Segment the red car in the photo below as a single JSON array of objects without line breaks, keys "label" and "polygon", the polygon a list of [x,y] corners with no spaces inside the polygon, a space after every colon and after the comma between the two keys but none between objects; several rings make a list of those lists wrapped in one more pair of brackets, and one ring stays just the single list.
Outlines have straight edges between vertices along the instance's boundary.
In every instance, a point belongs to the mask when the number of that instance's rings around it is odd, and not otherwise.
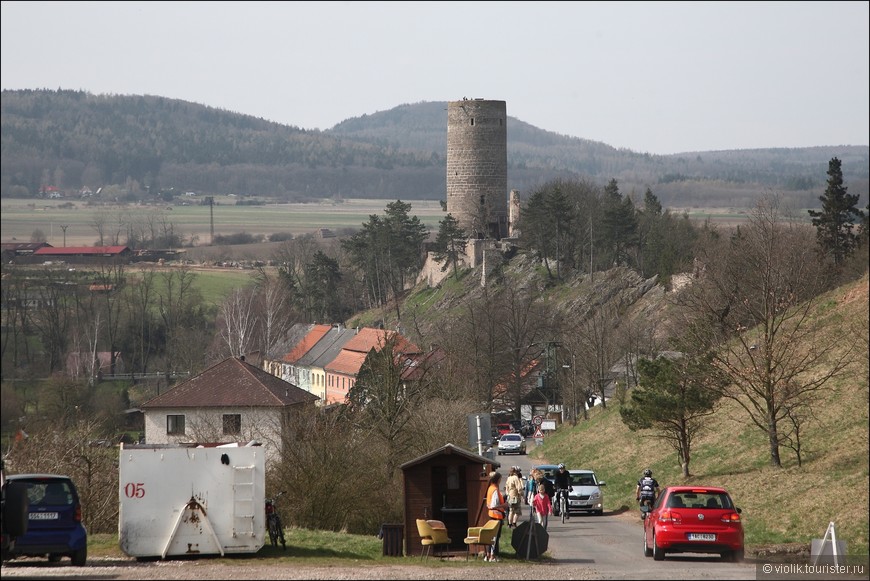
[{"label": "red car", "polygon": [[717,553],[724,559],[742,562],[744,555],[744,533],[740,515],[741,509],[735,506],[729,494],[723,488],[700,486],[671,486],[664,489],[655,503],[651,512],[644,521],[644,556],[651,556],[656,560],[663,560],[666,553]]},{"label": "red car", "polygon": [[510,423],[500,423],[496,425],[496,430],[499,437],[505,434],[513,433],[513,428]]}]

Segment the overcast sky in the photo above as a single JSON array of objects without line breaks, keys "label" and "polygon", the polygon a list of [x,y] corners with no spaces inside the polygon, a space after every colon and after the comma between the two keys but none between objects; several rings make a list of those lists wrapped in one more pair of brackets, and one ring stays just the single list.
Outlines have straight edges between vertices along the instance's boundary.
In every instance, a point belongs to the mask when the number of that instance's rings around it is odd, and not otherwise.
[{"label": "overcast sky", "polygon": [[606,143],[616,147],[657,154],[734,149],[870,144],[869,2],[181,2],[10,2],[2,1],[2,89],[79,89],[96,94],[152,95],[185,100],[308,129],[328,129],[346,119],[423,101],[454,101],[467,97],[506,101],[508,115],[545,130]]}]

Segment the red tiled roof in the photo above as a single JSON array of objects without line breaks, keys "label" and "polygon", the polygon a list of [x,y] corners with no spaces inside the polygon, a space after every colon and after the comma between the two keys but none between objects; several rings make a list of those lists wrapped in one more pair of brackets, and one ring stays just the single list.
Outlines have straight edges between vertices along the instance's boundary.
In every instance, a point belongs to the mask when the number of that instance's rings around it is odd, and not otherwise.
[{"label": "red tiled roof", "polygon": [[395,350],[400,353],[418,353],[421,351],[417,347],[395,331],[391,331],[366,327],[359,330],[356,335],[352,338],[344,345],[343,349],[353,351],[368,353],[372,348],[379,349],[384,345],[389,337],[396,336],[397,341]]},{"label": "red tiled roof", "polygon": [[122,254],[125,251],[129,251],[128,246],[100,246],[98,247],[45,247],[34,251],[33,255],[81,255],[83,254],[90,255]]},{"label": "red tiled roof", "polygon": [[321,325],[314,325],[312,329],[304,336],[302,340],[294,346],[292,350],[283,357],[283,361],[290,363],[296,363],[300,359],[326,335],[332,327],[331,325],[319,324]]},{"label": "red tiled roof", "polygon": [[212,366],[198,375],[183,382],[140,406],[147,409],[183,407],[197,408],[214,407],[283,407],[314,402],[318,397],[257,367],[235,358],[228,358]]},{"label": "red tiled roof", "polygon": [[331,373],[338,373],[346,375],[355,376],[359,371],[369,352],[348,351],[343,349],[334,360],[324,367],[324,371]]}]

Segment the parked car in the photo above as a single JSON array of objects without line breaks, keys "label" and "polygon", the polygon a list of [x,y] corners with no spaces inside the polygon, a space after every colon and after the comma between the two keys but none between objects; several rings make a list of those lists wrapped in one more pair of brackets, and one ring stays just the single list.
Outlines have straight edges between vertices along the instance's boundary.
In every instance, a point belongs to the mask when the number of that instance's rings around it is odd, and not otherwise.
[{"label": "parked car", "polygon": [[55,562],[66,556],[70,557],[73,565],[84,566],[87,558],[87,534],[82,522],[82,510],[77,490],[73,482],[68,476],[47,474],[20,474],[7,476],[7,484],[26,485],[29,504],[29,514],[27,531],[16,539],[8,554],[10,558],[21,555],[32,556],[45,556],[50,561]]},{"label": "parked car", "polygon": [[594,471],[586,469],[578,469],[576,470],[569,470],[571,486],[568,498],[568,512],[589,512],[598,515],[603,515],[604,494],[601,488],[606,485],[606,481],[599,481]]},{"label": "parked car", "polygon": [[735,506],[730,495],[723,488],[699,486],[671,486],[664,489],[655,503],[651,512],[644,521],[644,556],[651,556],[656,560],[663,560],[666,553],[717,553],[724,559],[742,562],[744,555],[744,533],[740,515],[741,509]]},{"label": "parked car", "polygon": [[501,436],[498,442],[498,455],[513,453],[524,455],[527,453],[525,438],[521,434],[515,433],[509,433]]}]

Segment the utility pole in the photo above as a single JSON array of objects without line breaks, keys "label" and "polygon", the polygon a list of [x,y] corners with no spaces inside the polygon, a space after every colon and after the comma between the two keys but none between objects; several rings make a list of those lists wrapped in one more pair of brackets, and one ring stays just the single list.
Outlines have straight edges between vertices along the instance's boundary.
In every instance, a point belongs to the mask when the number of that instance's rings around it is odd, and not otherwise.
[{"label": "utility pole", "polygon": [[213,245],[214,243],[214,224],[213,213],[214,199],[211,195],[205,198],[205,202],[209,205],[210,209],[210,244]]},{"label": "utility pole", "polygon": [[69,226],[69,224],[61,224],[60,226],[63,232],[63,247],[66,247],[66,233],[67,229]]}]

